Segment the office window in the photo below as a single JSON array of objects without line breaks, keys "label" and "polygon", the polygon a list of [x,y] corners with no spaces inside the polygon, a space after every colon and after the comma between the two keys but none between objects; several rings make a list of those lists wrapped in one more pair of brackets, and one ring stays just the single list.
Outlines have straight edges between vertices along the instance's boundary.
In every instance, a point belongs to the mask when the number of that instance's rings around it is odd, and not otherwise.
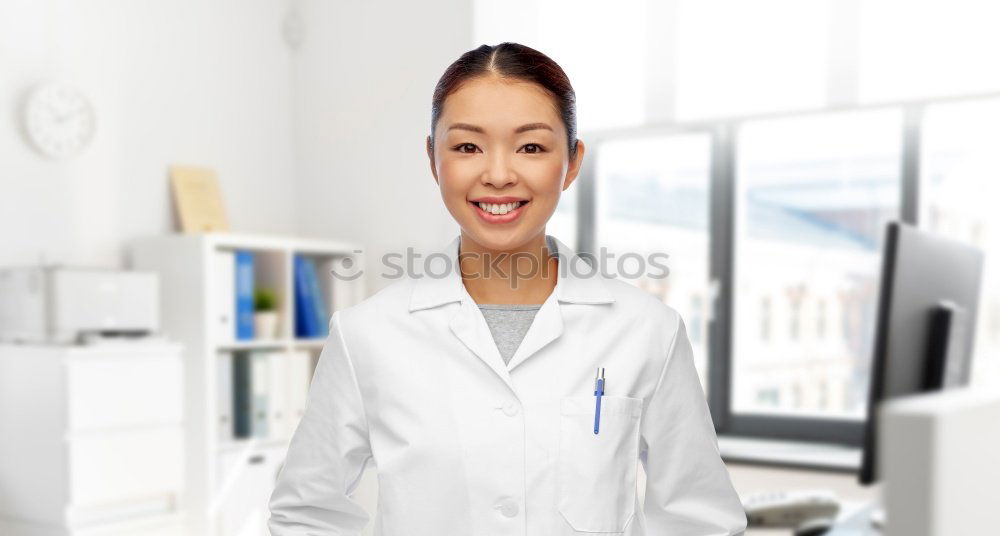
[{"label": "office window", "polygon": [[761,299],[760,324],[761,331],[760,336],[762,342],[769,342],[771,339],[771,299],[768,295]]},{"label": "office window", "polygon": [[986,251],[974,353],[973,383],[1000,386],[1000,263],[996,258],[1000,253],[1000,213],[997,209],[1000,189],[1000,99],[929,105],[924,114],[921,143],[920,223],[922,227],[971,244]]},{"label": "office window", "polygon": [[[708,282],[708,246],[710,137],[703,133],[622,139],[602,143],[597,156],[595,175],[596,246],[615,256],[608,268],[615,271],[634,271],[633,263],[617,264],[624,254],[637,254],[645,259],[654,254],[668,254],[668,258],[659,262],[669,267],[669,277],[660,279],[645,277],[626,280],[655,294],[678,311],[697,338],[691,337],[697,366],[703,385],[707,391],[707,344],[701,334],[702,315],[695,305],[710,296]],[[660,269],[647,266],[649,274],[659,273]]]},{"label": "office window", "polygon": [[727,0],[680,0],[678,6],[677,38],[676,113],[679,120],[701,119],[795,109],[816,108],[825,105],[827,100],[827,75],[831,0],[767,0],[751,2],[734,2]]},{"label": "office window", "polygon": [[860,1],[861,11],[858,58],[859,96],[863,102],[873,102],[971,94],[1000,90],[1000,70],[992,67],[1000,63],[1000,34],[997,30],[997,22],[1000,18],[1000,3],[975,0],[933,0],[916,2],[909,0]]},{"label": "office window", "polygon": [[756,394],[756,402],[758,406],[763,407],[774,407],[772,408],[780,407],[781,403],[780,391],[778,388],[770,387],[768,388],[763,388],[758,390]]},{"label": "office window", "polygon": [[827,410],[829,406],[829,396],[830,394],[829,383],[827,379],[820,379],[818,408],[821,410]]},{"label": "office window", "polygon": [[[732,373],[731,413],[736,414],[782,414],[806,417],[861,418],[865,411],[884,223],[899,215],[902,116],[898,109],[879,109],[744,122],[737,134],[731,363]],[[840,303],[844,329],[821,340],[813,329],[804,329],[805,304],[819,300]],[[785,310],[780,339],[769,341],[761,335],[760,296],[768,296]],[[844,386],[845,396],[819,404],[819,397],[804,396],[823,380]],[[789,396],[780,398],[781,405],[761,404],[760,391],[777,381]]]},{"label": "office window", "polygon": [[691,303],[690,308],[691,314],[687,322],[689,331],[689,335],[693,345],[696,344],[700,345],[704,344],[703,336],[705,319],[704,314],[704,299],[700,294],[691,295]]},{"label": "office window", "polygon": [[1000,346],[1000,300],[994,299],[987,302],[988,314],[988,331],[987,331],[990,342],[995,345]]},{"label": "office window", "polygon": [[802,303],[805,292],[805,285],[795,287],[787,290],[789,306],[789,339],[793,341],[799,340],[800,334],[800,329],[802,317]]},{"label": "office window", "polygon": [[514,41],[536,49],[551,57],[565,70],[577,93],[579,131],[585,133],[593,130],[640,125],[646,121],[647,79],[649,75],[649,33],[654,27],[649,22],[647,0],[620,0],[611,8],[603,2],[575,2],[571,4],[553,0],[518,0],[503,2],[488,0],[473,0],[473,48],[485,43],[493,45],[506,41]]},{"label": "office window", "polygon": [[826,301],[821,299],[816,304],[816,336],[818,340],[823,340],[826,336]]}]

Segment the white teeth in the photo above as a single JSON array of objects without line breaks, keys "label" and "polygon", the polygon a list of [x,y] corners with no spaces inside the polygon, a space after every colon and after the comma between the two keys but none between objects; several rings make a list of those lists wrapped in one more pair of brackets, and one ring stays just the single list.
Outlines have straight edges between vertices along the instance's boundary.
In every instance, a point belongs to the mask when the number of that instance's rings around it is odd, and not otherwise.
[{"label": "white teeth", "polygon": [[515,209],[520,206],[523,202],[517,202],[498,204],[479,202],[478,205],[484,211],[496,215],[503,215]]}]

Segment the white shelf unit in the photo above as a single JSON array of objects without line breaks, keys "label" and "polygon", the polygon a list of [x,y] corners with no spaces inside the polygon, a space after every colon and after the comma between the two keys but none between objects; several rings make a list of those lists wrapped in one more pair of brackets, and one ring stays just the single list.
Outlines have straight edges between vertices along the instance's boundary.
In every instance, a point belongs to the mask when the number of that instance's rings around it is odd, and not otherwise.
[{"label": "white shelf unit", "polygon": [[[190,523],[189,535],[228,536],[232,534],[266,534],[262,521],[266,515],[266,501],[287,448],[288,437],[272,438],[226,439],[221,432],[219,382],[220,355],[241,350],[305,351],[311,355],[308,373],[310,377],[324,343],[324,339],[300,339],[295,337],[293,260],[296,253],[314,259],[328,313],[357,302],[364,297],[363,277],[350,282],[333,277],[329,270],[347,257],[358,266],[364,266],[361,248],[351,243],[303,238],[222,233],[199,233],[156,236],[138,239],[129,244],[130,264],[133,269],[154,271],[160,275],[162,328],[165,334],[185,345],[185,360],[186,484],[182,501]],[[254,286],[265,285],[276,288],[280,314],[278,336],[264,340],[235,340],[220,329],[221,319],[233,312],[220,303],[221,286],[233,284],[232,273],[227,278],[219,268],[219,253],[238,250],[254,252]],[[254,505],[254,509],[229,506],[238,500]]]}]

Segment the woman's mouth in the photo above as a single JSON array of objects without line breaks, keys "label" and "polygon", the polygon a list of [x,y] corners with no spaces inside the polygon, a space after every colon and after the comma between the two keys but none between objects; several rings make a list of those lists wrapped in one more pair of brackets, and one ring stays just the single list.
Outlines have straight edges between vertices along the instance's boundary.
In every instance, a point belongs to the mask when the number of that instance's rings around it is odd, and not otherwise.
[{"label": "woman's mouth", "polygon": [[469,201],[481,219],[487,223],[496,224],[512,222],[519,218],[529,201],[523,200],[504,203],[492,203]]}]

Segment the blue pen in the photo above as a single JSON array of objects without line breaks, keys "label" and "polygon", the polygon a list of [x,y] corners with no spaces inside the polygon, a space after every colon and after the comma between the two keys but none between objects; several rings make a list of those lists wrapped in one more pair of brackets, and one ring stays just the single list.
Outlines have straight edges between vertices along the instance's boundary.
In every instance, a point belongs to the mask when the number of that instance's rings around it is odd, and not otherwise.
[{"label": "blue pen", "polygon": [[594,392],[596,400],[595,418],[594,425],[594,434],[598,434],[599,432],[600,411],[601,405],[601,396],[603,396],[605,388],[604,369],[603,367],[598,369],[597,376],[595,379],[595,390]]}]

